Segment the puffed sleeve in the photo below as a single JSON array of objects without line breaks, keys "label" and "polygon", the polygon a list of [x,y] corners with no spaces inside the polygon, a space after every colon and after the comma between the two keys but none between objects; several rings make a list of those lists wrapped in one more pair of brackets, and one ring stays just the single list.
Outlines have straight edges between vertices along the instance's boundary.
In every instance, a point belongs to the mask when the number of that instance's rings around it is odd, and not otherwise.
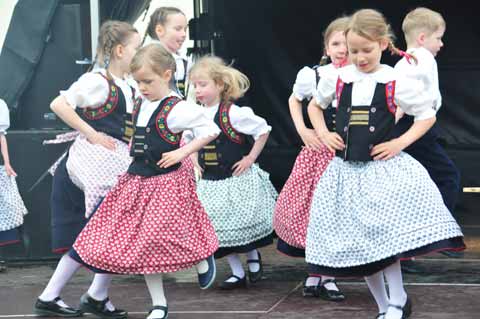
[{"label": "puffed sleeve", "polygon": [[314,98],[315,98],[316,102],[322,109],[326,109],[332,102],[335,98],[336,86],[338,75],[329,74],[331,75],[323,76],[321,77],[316,90]]},{"label": "puffed sleeve", "polygon": [[240,107],[236,105],[232,105],[229,113],[231,125],[232,125],[234,129],[241,133],[252,136],[256,140],[262,135],[271,131],[272,128],[267,123],[265,119],[254,114],[253,110],[249,107]]},{"label": "puffed sleeve", "polygon": [[304,67],[298,72],[293,88],[293,93],[296,99],[300,101],[304,99],[308,99],[312,97],[316,88],[316,77],[315,70],[309,67]]},{"label": "puffed sleeve", "polygon": [[397,105],[407,114],[413,116],[415,121],[428,119],[434,117],[436,113],[434,106],[434,99],[429,91],[425,90],[425,87],[422,81],[404,77],[399,77],[396,81],[394,98]]},{"label": "puffed sleeve", "polygon": [[74,108],[83,108],[90,107],[94,108],[99,107],[104,104],[107,99],[109,92],[109,86],[107,80],[97,73],[88,72],[82,75],[77,81],[72,84],[68,90],[60,91],[60,95],[66,98],[67,102]]},{"label": "puffed sleeve", "polygon": [[3,99],[0,99],[0,134],[6,134],[6,130],[10,127],[9,110],[7,104],[5,103]]},{"label": "puffed sleeve", "polygon": [[170,130],[174,133],[178,133],[186,130],[190,130],[195,138],[202,138],[219,134],[220,130],[213,120],[209,119],[205,113],[202,107],[194,103],[186,101],[180,101],[173,109],[167,117],[167,124]]}]

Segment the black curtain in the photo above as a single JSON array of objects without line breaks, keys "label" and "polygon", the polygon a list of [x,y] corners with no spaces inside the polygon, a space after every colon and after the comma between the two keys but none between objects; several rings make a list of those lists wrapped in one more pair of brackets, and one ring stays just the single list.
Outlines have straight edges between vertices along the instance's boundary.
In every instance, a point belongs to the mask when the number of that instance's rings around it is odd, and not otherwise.
[{"label": "black curtain", "polygon": [[5,100],[9,107],[16,107],[19,99],[28,86],[48,40],[49,30],[56,8],[58,4],[58,0],[45,0],[41,1],[33,0],[19,0],[16,4],[4,43],[0,57],[0,97]]},{"label": "black curtain", "polygon": [[151,0],[100,0],[100,14],[102,22],[110,19],[117,20],[126,21],[133,24],[144,11],[149,7]]},{"label": "black curtain", "polygon": [[[301,146],[288,111],[287,101],[298,70],[303,66],[317,64],[322,54],[323,46],[322,33],[330,21],[343,14],[350,14],[361,8],[375,8],[384,13],[392,26],[397,37],[397,46],[404,48],[405,44],[401,30],[401,23],[406,13],[415,7],[422,6],[428,7],[441,13],[447,22],[447,28],[444,38],[445,45],[437,58],[439,68],[440,86],[443,97],[443,105],[439,115],[439,121],[444,130],[444,137],[449,146],[480,149],[480,92],[478,82],[480,75],[480,61],[478,54],[480,47],[480,26],[474,22],[477,18],[476,10],[467,10],[456,2],[448,1],[366,1],[338,0],[333,3],[320,1],[270,0],[217,1],[211,0],[210,5],[215,13],[213,17],[215,26],[224,37],[216,42],[217,54],[231,60],[235,60],[235,64],[251,78],[252,86],[247,99],[259,114],[266,117],[273,128],[269,145],[282,147]],[[385,52],[382,62],[392,65],[399,59]]]}]

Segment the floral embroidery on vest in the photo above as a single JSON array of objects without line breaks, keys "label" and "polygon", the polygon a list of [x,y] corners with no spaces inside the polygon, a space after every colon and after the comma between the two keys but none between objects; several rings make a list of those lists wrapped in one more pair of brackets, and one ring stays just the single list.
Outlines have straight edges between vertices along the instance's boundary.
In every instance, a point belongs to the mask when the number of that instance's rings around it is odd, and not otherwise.
[{"label": "floral embroidery on vest", "polygon": [[221,103],[220,106],[219,114],[220,118],[220,125],[222,130],[231,141],[236,143],[239,144],[243,144],[244,140],[244,139],[243,135],[236,131],[231,124],[229,116],[229,111],[232,104],[233,103]]},{"label": "floral embroidery on vest", "polygon": [[83,113],[86,118],[90,120],[98,120],[104,118],[110,114],[116,109],[118,102],[118,87],[114,83],[114,82],[108,79],[102,75],[108,82],[110,90],[109,94],[105,103],[101,107],[97,108],[90,108],[88,107],[84,109]]},{"label": "floral embroidery on vest", "polygon": [[168,115],[174,107],[181,99],[177,97],[169,97],[163,104],[162,108],[156,118],[156,127],[157,131],[162,139],[164,139],[167,143],[172,144],[178,144],[180,141],[181,134],[175,134],[170,131],[167,124],[166,120]]},{"label": "floral embroidery on vest", "polygon": [[396,81],[392,81],[387,83],[386,82],[385,88],[386,100],[389,111],[391,113],[394,115],[395,115],[397,107],[394,100],[395,89],[395,85]]}]

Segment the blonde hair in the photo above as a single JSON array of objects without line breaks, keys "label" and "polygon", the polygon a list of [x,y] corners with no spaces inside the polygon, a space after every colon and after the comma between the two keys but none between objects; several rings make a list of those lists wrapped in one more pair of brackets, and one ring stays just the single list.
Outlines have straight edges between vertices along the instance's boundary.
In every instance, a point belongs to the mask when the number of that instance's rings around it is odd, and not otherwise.
[{"label": "blonde hair", "polygon": [[231,66],[226,64],[221,58],[214,56],[204,56],[196,62],[190,71],[189,76],[190,80],[195,76],[200,76],[205,75],[212,80],[218,85],[223,85],[223,89],[221,93],[221,99],[224,101],[233,101],[243,96],[250,87],[250,82],[247,76]]},{"label": "blonde hair", "polygon": [[323,33],[324,45],[324,54],[321,59],[319,65],[323,65],[327,63],[328,59],[326,52],[330,38],[333,34],[334,33],[340,31],[345,32],[348,26],[350,19],[351,18],[347,16],[344,16],[337,18],[330,23],[327,27]]},{"label": "blonde hair", "polygon": [[424,32],[429,36],[441,28],[446,29],[446,23],[444,19],[440,13],[424,7],[419,7],[409,12],[405,17],[402,24],[402,30],[404,34],[407,44],[411,44],[415,42],[415,38],[417,37],[419,33]]},{"label": "blonde hair", "polygon": [[381,41],[385,40],[388,41],[388,49],[393,54],[401,56],[407,56],[417,62],[417,59],[412,55],[406,53],[395,46],[394,41],[395,37],[391,27],[387,22],[383,14],[376,10],[372,9],[361,9],[354,13],[345,32],[346,37],[349,32],[354,32],[360,36],[371,41]]},{"label": "blonde hair", "polygon": [[127,45],[128,40],[131,35],[138,32],[132,25],[126,22],[114,20],[110,20],[103,23],[99,31],[98,42],[96,53],[95,62],[97,62],[107,70],[112,58],[114,48],[118,45]]},{"label": "blonde hair", "polygon": [[174,14],[181,14],[185,16],[184,12],[179,9],[175,7],[159,7],[151,14],[148,26],[144,35],[143,42],[145,41],[147,34],[150,38],[158,40],[158,37],[156,33],[156,26],[160,24],[164,27],[167,22],[168,16]]},{"label": "blonde hair", "polygon": [[143,66],[147,66],[151,68],[155,74],[159,75],[163,75],[165,71],[170,70],[172,71],[172,77],[176,69],[176,63],[171,53],[170,53],[160,44],[153,43],[139,49],[133,58],[130,65],[130,72],[133,73],[137,71],[143,67]]}]

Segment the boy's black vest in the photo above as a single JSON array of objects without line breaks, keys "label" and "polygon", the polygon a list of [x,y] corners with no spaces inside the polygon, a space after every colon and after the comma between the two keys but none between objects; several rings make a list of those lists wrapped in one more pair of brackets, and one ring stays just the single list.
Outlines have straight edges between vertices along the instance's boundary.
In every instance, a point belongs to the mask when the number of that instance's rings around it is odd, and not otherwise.
[{"label": "boy's black vest", "polygon": [[[133,128],[132,115],[126,112],[126,100],[124,95],[120,88],[114,83],[114,81],[100,74],[105,78],[109,86],[109,94],[107,99],[103,105],[97,108],[89,108],[89,107],[79,110],[80,117],[84,120],[97,131],[102,132],[117,139],[128,143],[133,133]],[[132,93],[134,93],[133,88],[132,89]]]},{"label": "boy's black vest", "polygon": [[371,105],[356,106],[352,107],[352,91],[353,83],[345,83],[339,78],[337,82],[337,87],[336,91],[337,99],[336,131],[342,138],[346,146],[343,151],[336,151],[336,156],[348,161],[356,161],[365,162],[373,160],[370,154],[373,147],[378,144],[390,140],[392,131],[395,125],[395,118],[396,106],[394,102],[395,81],[389,82],[385,84],[377,83]]},{"label": "boy's black vest", "polygon": [[[331,105],[333,104],[331,104],[323,111],[324,113],[324,117],[326,124],[327,127],[329,131],[335,131],[336,108]],[[309,118],[308,111],[307,112],[308,106],[309,102],[310,104],[311,99],[307,100],[303,100],[302,103],[302,110],[304,121],[307,127],[312,129],[313,127]],[[317,65],[312,68],[315,72],[316,79],[316,83],[315,87],[317,87],[320,79],[318,72],[319,65]]]},{"label": "boy's black vest", "polygon": [[130,150],[130,154],[134,159],[128,169],[127,173],[149,177],[171,172],[179,168],[181,164],[178,163],[168,168],[161,168],[156,164],[162,157],[163,153],[173,151],[179,148],[181,136],[181,133],[176,134],[170,131],[166,121],[169,114],[175,106],[181,99],[175,96],[171,96],[162,100],[150,119],[146,127],[138,127],[136,124],[142,101],[137,99],[132,117],[135,124],[134,129],[134,133]]},{"label": "boy's black vest", "polygon": [[220,103],[214,121],[221,130],[221,132],[217,138],[202,148],[199,152],[199,163],[203,170],[203,174],[202,178],[208,180],[218,180],[225,179],[232,176],[232,166],[248,154],[250,147],[246,142],[246,136],[233,128],[230,122],[229,114],[232,103]]}]

